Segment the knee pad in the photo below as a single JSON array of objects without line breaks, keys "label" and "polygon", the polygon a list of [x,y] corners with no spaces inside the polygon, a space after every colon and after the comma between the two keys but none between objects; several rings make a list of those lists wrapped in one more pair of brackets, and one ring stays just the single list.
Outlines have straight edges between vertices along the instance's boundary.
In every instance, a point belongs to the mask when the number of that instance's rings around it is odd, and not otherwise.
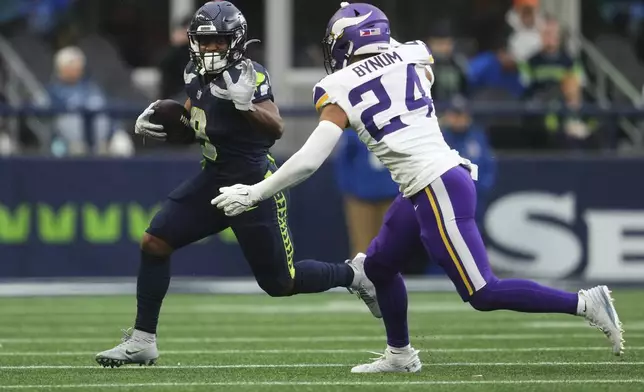
[{"label": "knee pad", "polygon": [[487,283],[485,287],[477,291],[472,295],[468,301],[473,308],[479,311],[491,311],[497,309],[494,298],[494,290],[498,279],[495,278]]},{"label": "knee pad", "polygon": [[146,232],[141,240],[140,247],[143,252],[156,256],[167,257],[171,255],[173,251],[172,247],[163,240],[150,234]]},{"label": "knee pad", "polygon": [[272,297],[282,297],[291,296],[293,292],[294,282],[292,279],[279,278],[275,277],[263,277],[256,280],[258,284],[262,290]]}]

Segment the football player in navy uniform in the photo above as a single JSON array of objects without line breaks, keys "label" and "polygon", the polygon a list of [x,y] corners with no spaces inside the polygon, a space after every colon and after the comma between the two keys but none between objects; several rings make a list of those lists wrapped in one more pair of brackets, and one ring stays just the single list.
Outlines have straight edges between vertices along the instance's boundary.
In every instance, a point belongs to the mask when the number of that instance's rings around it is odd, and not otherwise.
[{"label": "football player in navy uniform", "polygon": [[[361,254],[346,263],[327,263],[314,260],[293,261],[294,248],[287,222],[287,195],[279,193],[245,213],[235,217],[229,217],[210,203],[222,187],[237,184],[254,184],[271,175],[276,169],[275,163],[269,155],[269,149],[283,133],[283,122],[273,98],[269,75],[263,66],[243,56],[248,45],[246,20],[241,12],[229,1],[208,2],[195,13],[188,30],[191,59],[184,72],[186,92],[189,98],[184,105],[190,113],[192,127],[201,146],[205,163],[202,171],[172,192],[151,222],[141,242],[141,260],[137,283],[137,315],[133,333],[127,333],[122,343],[112,349],[97,354],[96,359],[99,364],[112,367],[132,363],[153,365],[159,356],[156,343],[156,332],[161,305],[170,283],[170,256],[175,250],[231,227],[260,286],[269,296],[280,297],[303,293],[322,292],[334,287],[346,287],[360,296],[376,317],[380,317],[373,286],[366,277],[362,266],[365,256]],[[165,140],[170,130],[164,130],[162,125],[151,123],[150,116],[154,111],[154,102],[141,115],[137,121],[135,132],[140,135]]]}]

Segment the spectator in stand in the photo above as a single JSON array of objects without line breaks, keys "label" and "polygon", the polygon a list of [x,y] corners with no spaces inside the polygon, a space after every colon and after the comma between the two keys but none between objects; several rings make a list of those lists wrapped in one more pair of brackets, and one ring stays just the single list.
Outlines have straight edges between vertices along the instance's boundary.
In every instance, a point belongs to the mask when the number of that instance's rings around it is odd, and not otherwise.
[{"label": "spectator in stand", "polygon": [[485,130],[473,121],[469,113],[467,102],[464,98],[459,96],[453,98],[450,106],[441,120],[441,128],[445,140],[450,147],[458,151],[460,155],[478,165],[478,181],[475,182],[477,193],[476,219],[481,224],[490,192],[494,184],[496,176],[496,163],[493,157],[493,153]]},{"label": "spectator in stand", "polygon": [[171,46],[161,61],[160,65],[161,77],[161,99],[171,98],[175,98],[179,95],[185,96],[184,90],[185,84],[183,75],[186,67],[190,59],[189,48],[189,41],[187,31],[191,20],[191,16],[180,21],[174,28],[171,33],[170,40]]},{"label": "spectator in stand", "polygon": [[385,214],[393,200],[399,193],[398,187],[393,181],[388,171],[382,164],[366,147],[359,139],[356,132],[347,130],[343,134],[335,161],[337,183],[344,197],[345,217],[349,235],[351,255],[355,255],[359,252],[365,252],[372,239],[377,235]]},{"label": "spectator in stand", "polygon": [[559,22],[553,18],[547,18],[541,29],[541,41],[542,49],[525,62],[519,65],[522,82],[526,88],[526,97],[531,98],[540,93],[545,93],[554,88],[567,96],[566,101],[570,103],[576,102],[581,91],[582,69],[581,65],[569,55],[562,45],[561,30]]},{"label": "spectator in stand", "polygon": [[[96,110],[104,108],[106,104],[105,96],[101,88],[89,79],[85,72],[85,55],[78,47],[65,47],[56,53],[54,59],[55,75],[53,80],[48,87],[53,107],[65,110],[77,110],[81,109]],[[54,155],[82,155],[91,152],[102,154],[107,153],[110,134],[110,127],[109,120],[103,115],[96,116],[88,129],[85,128],[86,122],[82,114],[74,113],[58,115],[54,122],[54,141],[52,145]]]},{"label": "spectator in stand", "polygon": [[433,99],[449,101],[454,95],[465,95],[467,92],[467,60],[465,56],[455,51],[453,33],[450,23],[445,21],[445,22],[435,24],[426,42],[432,52],[435,62],[432,67],[435,76],[436,76],[432,89],[432,95]]},{"label": "spectator in stand", "polygon": [[492,89],[505,90],[507,93],[516,98],[523,96],[524,88],[521,82],[515,61],[511,54],[508,52],[506,40],[499,38],[494,43],[492,50],[480,53],[470,61],[468,71],[468,91],[471,93],[484,89]]},{"label": "spectator in stand", "polygon": [[534,101],[549,103],[562,104],[566,106],[569,112],[563,115],[553,113],[545,117],[544,122],[545,129],[550,133],[551,147],[576,148],[589,148],[596,145],[597,137],[591,137],[599,127],[599,122],[594,119],[579,115],[578,112],[582,105],[582,83],[583,73],[581,65],[567,53],[562,44],[561,29],[559,22],[553,18],[546,18],[541,29],[542,49],[526,62],[520,65],[521,77],[526,89],[526,97]]},{"label": "spectator in stand", "polygon": [[506,20],[513,30],[509,38],[509,46],[510,52],[517,62],[524,62],[541,49],[541,45],[540,28],[543,23],[543,18],[539,11],[539,0],[513,0],[514,7],[506,14]]}]

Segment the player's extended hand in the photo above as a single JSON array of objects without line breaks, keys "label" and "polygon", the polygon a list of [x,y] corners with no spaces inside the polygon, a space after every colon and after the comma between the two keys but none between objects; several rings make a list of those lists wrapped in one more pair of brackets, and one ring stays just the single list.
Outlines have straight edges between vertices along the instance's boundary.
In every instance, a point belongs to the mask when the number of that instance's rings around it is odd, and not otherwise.
[{"label": "player's extended hand", "polygon": [[222,193],[212,200],[210,204],[214,205],[223,210],[226,216],[236,216],[246,211],[251,208],[261,200],[252,186],[237,184],[230,187],[223,187],[218,190]]},{"label": "player's extended hand", "polygon": [[149,121],[150,117],[154,112],[153,107],[160,101],[156,101],[151,103],[139,116],[136,121],[135,126],[135,134],[145,136],[151,137],[151,138],[164,141],[167,137],[167,133],[163,132],[164,127],[161,125],[152,123]]},{"label": "player's extended hand", "polygon": [[252,102],[256,86],[257,73],[250,59],[244,59],[238,66],[241,70],[240,76],[236,83],[233,82],[229,72],[227,70],[222,74],[231,98],[236,108],[241,111],[249,111],[253,107]]}]

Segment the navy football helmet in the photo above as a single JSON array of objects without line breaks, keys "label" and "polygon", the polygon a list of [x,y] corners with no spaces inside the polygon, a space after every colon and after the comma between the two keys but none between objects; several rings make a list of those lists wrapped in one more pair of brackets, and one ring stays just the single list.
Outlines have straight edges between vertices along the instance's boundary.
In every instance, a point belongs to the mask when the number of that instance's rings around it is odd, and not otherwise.
[{"label": "navy football helmet", "polygon": [[[249,42],[247,38],[247,22],[241,11],[228,1],[210,1],[197,10],[191,21],[188,31],[191,58],[201,75],[212,74],[219,74],[242,58]],[[227,49],[222,51],[203,51],[201,46],[206,46],[214,40],[220,40],[222,37],[228,45]]]}]

